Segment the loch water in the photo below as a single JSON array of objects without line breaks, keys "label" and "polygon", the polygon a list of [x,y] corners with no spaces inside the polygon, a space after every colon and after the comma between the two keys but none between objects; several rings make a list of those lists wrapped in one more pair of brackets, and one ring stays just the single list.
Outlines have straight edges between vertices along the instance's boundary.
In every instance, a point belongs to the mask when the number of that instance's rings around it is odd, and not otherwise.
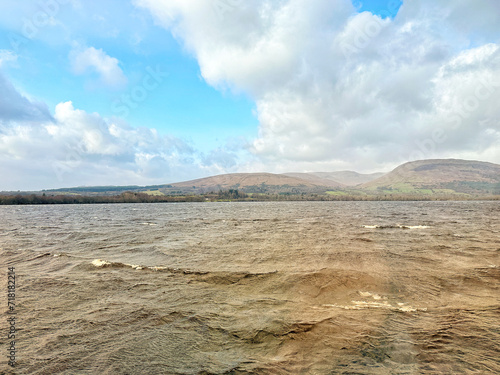
[{"label": "loch water", "polygon": [[424,374],[500,374],[500,202],[478,202],[265,202],[15,206],[0,206],[0,234],[1,284],[5,290],[0,297],[3,312],[7,310],[7,266],[16,268],[16,368],[7,366],[7,314],[0,320],[1,340],[0,374]]}]

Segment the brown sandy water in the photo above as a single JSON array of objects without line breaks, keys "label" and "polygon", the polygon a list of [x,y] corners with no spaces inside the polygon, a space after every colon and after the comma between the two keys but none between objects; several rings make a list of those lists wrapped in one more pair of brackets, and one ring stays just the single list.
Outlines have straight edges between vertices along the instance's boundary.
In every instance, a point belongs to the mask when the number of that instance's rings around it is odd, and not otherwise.
[{"label": "brown sandy water", "polygon": [[[7,367],[6,313],[0,321],[0,374],[500,374],[500,203],[494,202],[272,202],[268,203],[213,203],[175,204],[0,207],[0,227],[1,285],[7,290],[7,264],[15,266],[17,281],[17,369]],[[2,312],[7,307],[6,292],[1,294]]]}]

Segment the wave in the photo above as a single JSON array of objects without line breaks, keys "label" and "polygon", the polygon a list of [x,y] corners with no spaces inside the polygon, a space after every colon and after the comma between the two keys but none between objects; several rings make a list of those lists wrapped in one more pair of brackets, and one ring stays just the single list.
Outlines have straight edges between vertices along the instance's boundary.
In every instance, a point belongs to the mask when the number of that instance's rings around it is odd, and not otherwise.
[{"label": "wave", "polygon": [[169,270],[169,268],[167,267],[150,267],[146,266],[129,264],[125,263],[117,262],[111,262],[104,260],[98,259],[94,259],[91,263],[94,267],[101,268],[111,267],[120,268],[131,268],[137,270],[149,269],[154,271]]},{"label": "wave", "polygon": [[[365,297],[365,300],[352,300],[351,305],[329,304],[323,304],[322,307],[332,307],[339,308],[347,310],[357,310],[378,308],[390,310],[394,311],[407,312],[416,312],[420,311],[424,312],[427,311],[427,308],[419,308],[413,307],[404,302],[398,302],[394,304],[389,303],[388,298],[377,294],[373,294],[369,292],[364,292],[360,291],[359,293],[361,297]],[[372,300],[367,300],[370,296]]]},{"label": "wave", "polygon": [[128,268],[136,270],[146,270],[157,272],[164,272],[194,276],[196,281],[204,282],[212,284],[228,285],[237,283],[243,279],[264,277],[277,274],[279,271],[264,272],[260,273],[242,272],[220,271],[211,272],[205,271],[196,271],[178,268],[175,268],[163,266],[152,266],[136,265],[118,262],[112,262],[100,259],[95,259],[90,263],[97,268]]},{"label": "wave", "polygon": [[364,225],[361,227],[368,229],[426,229],[430,228],[430,226],[422,225],[416,225],[412,226],[408,225]]}]

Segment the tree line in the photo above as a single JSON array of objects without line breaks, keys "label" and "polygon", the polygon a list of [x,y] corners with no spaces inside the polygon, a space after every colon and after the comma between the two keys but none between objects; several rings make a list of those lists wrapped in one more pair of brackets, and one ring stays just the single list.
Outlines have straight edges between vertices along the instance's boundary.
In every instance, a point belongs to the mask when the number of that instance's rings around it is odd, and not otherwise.
[{"label": "tree line", "polygon": [[118,195],[107,196],[69,195],[39,195],[35,194],[23,195],[0,195],[0,205],[26,205],[49,204],[93,204],[116,203],[148,203],[171,202],[198,202],[205,201],[204,197],[200,196],[159,196],[149,195],[145,193],[126,192]]},{"label": "tree line", "polygon": [[456,200],[500,200],[500,195],[483,196],[445,195],[392,194],[384,195],[333,195],[310,193],[295,194],[291,193],[271,193],[249,194],[233,189],[210,193],[186,195],[182,196],[176,195],[153,195],[137,192],[126,192],[116,195],[91,195],[61,194],[57,195],[35,194],[0,195],[0,205],[26,205],[49,204],[87,204],[138,203],[203,202],[232,201],[236,202],[255,201],[433,201]]}]

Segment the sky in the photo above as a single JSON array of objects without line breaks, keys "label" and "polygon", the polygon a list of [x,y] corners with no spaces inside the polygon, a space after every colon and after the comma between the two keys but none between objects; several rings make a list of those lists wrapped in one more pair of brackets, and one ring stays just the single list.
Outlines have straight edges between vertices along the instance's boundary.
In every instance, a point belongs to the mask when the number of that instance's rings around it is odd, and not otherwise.
[{"label": "sky", "polygon": [[407,161],[436,158],[459,158],[500,163],[500,3],[496,0],[63,0],[0,1],[0,190],[35,190],[75,186],[164,184],[225,173],[248,172],[310,172],[352,170],[364,173],[388,171]]}]

